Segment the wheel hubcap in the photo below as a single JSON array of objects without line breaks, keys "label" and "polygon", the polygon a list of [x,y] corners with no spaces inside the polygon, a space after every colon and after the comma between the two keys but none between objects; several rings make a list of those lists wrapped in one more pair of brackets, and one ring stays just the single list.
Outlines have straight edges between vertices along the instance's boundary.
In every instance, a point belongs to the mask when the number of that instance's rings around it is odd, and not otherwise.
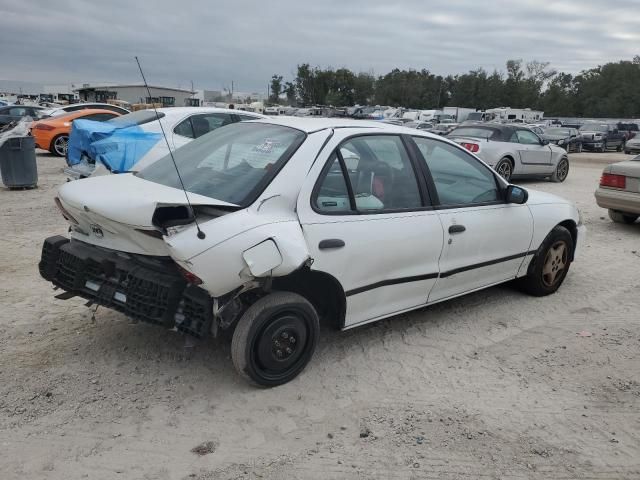
[{"label": "wheel hubcap", "polygon": [[55,141],[54,148],[58,154],[62,155],[66,155],[68,147],[68,141],[67,137],[60,137]]},{"label": "wheel hubcap", "polygon": [[554,286],[561,277],[562,273],[565,269],[567,264],[568,253],[567,244],[563,241],[558,241],[551,246],[546,255],[543,267],[542,274],[543,283],[549,287]]}]

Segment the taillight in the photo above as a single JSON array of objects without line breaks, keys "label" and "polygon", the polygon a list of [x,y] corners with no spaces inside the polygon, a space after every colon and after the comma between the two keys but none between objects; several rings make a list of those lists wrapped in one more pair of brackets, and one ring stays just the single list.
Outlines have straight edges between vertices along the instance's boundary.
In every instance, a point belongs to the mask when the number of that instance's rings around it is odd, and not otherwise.
[{"label": "taillight", "polygon": [[604,173],[601,178],[600,182],[600,186],[615,188],[624,189],[626,188],[626,178],[624,175],[620,175]]},{"label": "taillight", "polygon": [[187,270],[178,264],[176,264],[183,277],[187,280],[188,283],[195,285],[199,285],[203,283],[201,279],[198,276]]},{"label": "taillight", "polygon": [[66,220],[73,224],[77,225],[80,223],[62,206],[61,202],[58,197],[55,197],[54,201],[56,205]]},{"label": "taillight", "polygon": [[55,129],[55,127],[50,125],[40,123],[36,123],[33,129],[38,130],[50,131]]},{"label": "taillight", "polygon": [[478,144],[474,143],[464,142],[462,142],[461,145],[468,150],[473,153],[477,153],[479,150],[480,149]]}]

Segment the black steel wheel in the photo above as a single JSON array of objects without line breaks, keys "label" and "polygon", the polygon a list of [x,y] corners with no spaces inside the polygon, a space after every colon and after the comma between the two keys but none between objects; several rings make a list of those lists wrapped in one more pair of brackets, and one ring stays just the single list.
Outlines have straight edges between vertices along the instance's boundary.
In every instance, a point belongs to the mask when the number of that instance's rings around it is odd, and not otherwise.
[{"label": "black steel wheel", "polygon": [[317,344],[319,332],[319,319],[314,307],[303,296],[290,292],[273,292],[258,300],[243,314],[233,334],[231,352],[234,365],[239,374],[251,382],[261,386],[277,386],[288,382],[294,378],[303,370],[310,360]]}]

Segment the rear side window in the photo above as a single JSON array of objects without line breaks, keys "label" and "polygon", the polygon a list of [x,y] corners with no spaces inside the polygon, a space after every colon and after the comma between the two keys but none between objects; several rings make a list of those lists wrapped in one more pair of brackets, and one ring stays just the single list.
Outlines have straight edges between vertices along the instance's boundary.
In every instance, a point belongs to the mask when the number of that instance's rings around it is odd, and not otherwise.
[{"label": "rear side window", "polygon": [[106,121],[111,119],[115,117],[116,116],[115,114],[103,113],[98,113],[94,114],[88,115],[81,117],[81,118],[89,120],[100,121]]},{"label": "rear side window", "polygon": [[459,148],[440,141],[419,137],[413,137],[434,181],[440,204],[444,206],[466,206],[501,201],[501,196],[493,172],[475,158]]},{"label": "rear side window", "polygon": [[192,127],[190,118],[187,118],[178,124],[174,129],[174,133],[181,136],[189,138],[195,138]]},{"label": "rear side window", "polygon": [[322,213],[342,212],[379,213],[416,209],[423,206],[416,175],[407,152],[400,137],[391,135],[373,135],[359,137],[346,141],[334,152],[317,185],[312,202],[315,210]]},{"label": "rear side window", "polygon": [[193,115],[184,120],[174,128],[174,133],[189,138],[197,138],[210,132],[222,126],[234,123],[231,115],[220,113],[209,113],[207,114],[201,114]]},{"label": "rear side window", "polygon": [[457,136],[463,136],[468,137],[490,139],[495,140],[499,140],[500,138],[499,132],[496,130],[491,128],[473,127],[460,127],[453,130],[449,135],[450,137]]}]

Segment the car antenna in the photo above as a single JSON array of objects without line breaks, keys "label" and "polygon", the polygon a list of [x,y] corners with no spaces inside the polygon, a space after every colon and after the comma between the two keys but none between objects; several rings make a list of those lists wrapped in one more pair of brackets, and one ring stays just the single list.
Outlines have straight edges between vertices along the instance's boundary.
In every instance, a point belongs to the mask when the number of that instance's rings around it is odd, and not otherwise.
[{"label": "car antenna", "polygon": [[169,152],[171,158],[183,191],[189,207],[193,215],[196,228],[197,228],[197,236],[200,240],[205,239],[206,235],[200,228],[196,216],[195,212],[191,204],[185,187],[171,148],[168,139],[161,122],[160,117],[150,92],[150,90],[143,72],[141,65],[137,56],[134,57],[136,61],[144,83],[148,95],[154,111]]}]

